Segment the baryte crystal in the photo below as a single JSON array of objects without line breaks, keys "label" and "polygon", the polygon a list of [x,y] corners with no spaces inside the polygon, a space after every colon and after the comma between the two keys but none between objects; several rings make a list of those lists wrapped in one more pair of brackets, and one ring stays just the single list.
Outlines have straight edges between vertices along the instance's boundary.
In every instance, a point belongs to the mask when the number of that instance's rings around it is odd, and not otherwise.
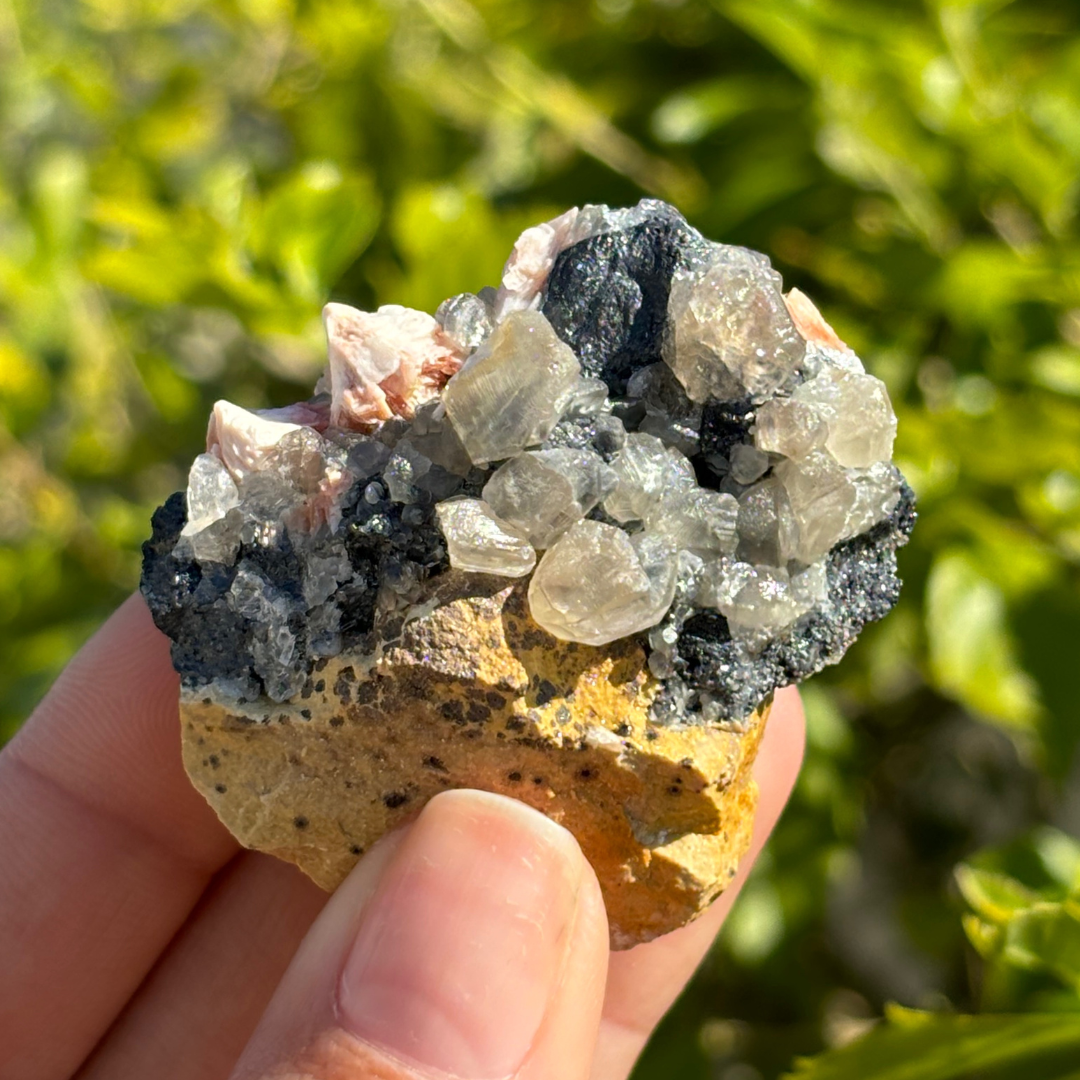
[{"label": "baryte crystal", "polygon": [[640,433],[632,433],[627,436],[625,444],[611,464],[616,476],[617,484],[614,490],[604,501],[604,510],[619,522],[626,522],[636,520],[649,521],[659,512],[663,495],[670,495],[682,490],[692,490],[696,485],[693,466],[677,449],[665,446],[656,436]]},{"label": "baryte crystal", "polygon": [[664,348],[664,357],[694,402],[704,402],[711,398],[731,401],[748,395],[758,401],[778,391],[794,373],[805,353],[805,340],[797,333],[780,291],[780,277],[762,256],[734,246],[712,245],[708,257],[694,260],[689,267],[678,270],[672,280],[669,310],[672,326]]},{"label": "baryte crystal", "polygon": [[237,481],[250,472],[260,469],[267,457],[285,436],[301,430],[301,426],[295,423],[273,419],[245,409],[220,399],[213,407],[207,433],[207,451],[219,457]]},{"label": "baryte crystal", "polygon": [[600,646],[650,627],[660,621],[673,599],[677,565],[673,546],[661,538],[642,534],[632,538],[617,527],[586,519],[572,526],[541,558],[529,586],[530,611],[535,621],[558,639]]},{"label": "baryte crystal", "polygon": [[483,489],[483,497],[498,517],[526,537],[537,550],[546,549],[573,524],[584,516],[615,486],[615,475],[596,453],[586,450],[557,449],[546,451],[525,453],[508,461],[495,472]]},{"label": "baryte crystal", "polygon": [[558,254],[573,241],[574,227],[580,211],[573,208],[551,221],[526,229],[517,240],[505,265],[494,305],[495,319],[501,321],[512,312],[535,309],[540,304],[541,294]]},{"label": "baryte crystal", "polygon": [[418,405],[434,397],[461,365],[466,351],[428,314],[397,305],[384,305],[373,313],[363,312],[343,304],[327,303],[322,312],[328,340],[328,379],[331,396],[330,421],[337,426],[365,431],[395,416],[411,417]]},{"label": "baryte crystal", "polygon": [[558,339],[542,314],[531,311],[515,311],[506,318],[447,385],[442,396],[446,412],[473,463],[481,464],[506,458],[540,442],[552,431],[578,382],[580,367],[572,351]]},{"label": "baryte crystal", "polygon": [[507,577],[519,577],[529,573],[537,563],[534,548],[520,535],[512,531],[497,518],[484,501],[473,498],[462,498],[439,504],[436,510],[440,528],[446,539],[450,563],[453,568],[474,572],[495,574]]}]

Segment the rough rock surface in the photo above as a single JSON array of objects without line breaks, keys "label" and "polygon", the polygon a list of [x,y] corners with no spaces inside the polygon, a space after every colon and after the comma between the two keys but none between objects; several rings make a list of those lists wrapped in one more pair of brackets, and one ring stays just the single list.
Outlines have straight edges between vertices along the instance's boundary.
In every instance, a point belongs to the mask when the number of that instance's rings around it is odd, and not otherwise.
[{"label": "rough rock surface", "polygon": [[649,707],[659,688],[636,641],[626,638],[600,649],[556,640],[538,628],[528,615],[522,587],[498,577],[450,573],[441,582],[434,611],[380,632],[387,639],[378,657],[359,649],[317,663],[299,693],[286,703],[257,702],[241,708],[189,691],[181,702],[184,762],[195,784],[242,843],[293,862],[325,889],[333,889],[379,836],[412,818],[432,795],[447,788],[478,787],[521,799],[572,830],[597,873],[606,903],[614,948],[626,948],[677,928],[699,915],[732,878],[749,843],[757,790],[750,773],[768,713],[768,704],[740,724],[659,726],[651,722]]}]

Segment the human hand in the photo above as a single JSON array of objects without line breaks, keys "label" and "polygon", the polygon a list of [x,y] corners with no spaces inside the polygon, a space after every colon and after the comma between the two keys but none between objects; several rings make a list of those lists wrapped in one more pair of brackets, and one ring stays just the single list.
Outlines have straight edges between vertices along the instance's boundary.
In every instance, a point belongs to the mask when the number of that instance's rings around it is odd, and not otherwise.
[{"label": "human hand", "polygon": [[165,638],[156,630],[140,598],[127,601],[72,662],[20,733],[0,756],[0,1076],[3,1080],[285,1078],[316,1080],[399,1080],[453,1076],[473,1080],[618,1080],[628,1074],[645,1042],[706,951],[791,791],[803,753],[803,716],[795,690],[779,692],[755,768],[761,794],[752,850],[731,888],[696,923],[631,951],[609,954],[606,919],[596,879],[570,834],[530,808],[500,796],[468,791],[447,792],[431,800],[413,824],[382,839],[330,899],[292,867],[265,855],[242,850],[187,780],[180,761],[176,681]]}]

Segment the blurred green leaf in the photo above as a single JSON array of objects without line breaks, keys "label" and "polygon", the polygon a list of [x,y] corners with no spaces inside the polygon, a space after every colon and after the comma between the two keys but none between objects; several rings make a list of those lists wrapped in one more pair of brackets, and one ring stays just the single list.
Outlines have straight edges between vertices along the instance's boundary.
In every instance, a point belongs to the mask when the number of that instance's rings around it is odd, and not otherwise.
[{"label": "blurred green leaf", "polygon": [[966,1080],[976,1075],[997,1080],[1062,1080],[1079,1075],[1076,1063],[1080,1050],[1080,1017],[1064,1015],[986,1016],[937,1015],[893,1008],[886,1022],[850,1045],[798,1064],[790,1076],[805,1080]]},{"label": "blurred green leaf", "polygon": [[1000,590],[977,570],[969,555],[955,550],[937,555],[927,586],[927,629],[931,671],[940,689],[956,697],[977,712],[1011,724],[1028,725],[1034,720],[1038,709],[1035,687],[1029,676],[1018,667],[1009,634],[1005,602]]}]

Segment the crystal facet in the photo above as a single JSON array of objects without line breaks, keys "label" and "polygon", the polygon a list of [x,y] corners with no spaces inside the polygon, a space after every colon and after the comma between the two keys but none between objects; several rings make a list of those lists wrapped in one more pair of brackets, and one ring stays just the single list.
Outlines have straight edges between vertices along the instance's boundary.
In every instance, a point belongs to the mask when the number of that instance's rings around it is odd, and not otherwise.
[{"label": "crystal facet", "polygon": [[444,388],[443,399],[447,413],[473,463],[481,464],[506,458],[541,442],[552,431],[578,382],[581,367],[572,351],[557,338],[544,316],[534,311],[515,311],[507,317]]},{"label": "crystal facet", "polygon": [[498,519],[486,503],[479,499],[463,498],[438,504],[437,513],[440,527],[447,540],[450,565],[457,569],[513,577],[519,577],[529,573],[537,563],[534,548],[520,535],[509,530],[506,524]]},{"label": "crystal facet", "polygon": [[598,646],[645,629],[659,621],[673,599],[676,575],[675,548],[654,537],[632,538],[619,528],[587,519],[574,525],[542,556],[528,588],[531,614],[539,625],[558,638]]},{"label": "crystal facet", "polygon": [[710,398],[732,400],[747,395],[761,400],[785,385],[803,357],[806,344],[795,328],[780,291],[780,277],[762,256],[737,247],[713,244],[708,255],[688,268],[677,271],[672,282],[669,311],[672,327],[663,354],[692,401],[704,402]]}]

